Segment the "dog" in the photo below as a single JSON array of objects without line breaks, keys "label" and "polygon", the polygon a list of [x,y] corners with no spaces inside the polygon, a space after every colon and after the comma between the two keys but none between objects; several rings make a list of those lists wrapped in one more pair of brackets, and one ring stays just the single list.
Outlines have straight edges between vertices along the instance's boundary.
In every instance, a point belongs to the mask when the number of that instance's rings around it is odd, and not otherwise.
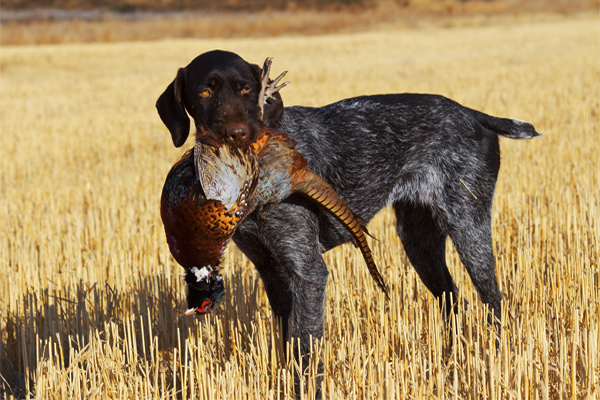
[{"label": "dog", "polygon": [[[481,299],[496,318],[500,318],[502,296],[496,278],[491,229],[492,204],[500,163],[499,136],[515,139],[530,139],[539,135],[531,124],[519,120],[494,117],[463,106],[443,96],[426,94],[393,94],[355,97],[317,108],[299,106],[285,107],[279,92],[265,104],[262,124],[285,133],[297,142],[297,150],[308,160],[308,168],[331,185],[345,202],[367,222],[382,208],[391,205],[395,213],[398,234],[408,257],[423,283],[439,301],[446,317],[455,311],[459,292],[445,262],[445,241],[450,237]],[[300,338],[301,354],[309,354],[312,340],[323,337],[325,294],[328,272],[321,253],[351,240],[351,236],[335,219],[306,199],[293,194],[286,200],[252,213],[236,231],[232,239],[258,270],[274,314],[281,318],[284,338]],[[175,147],[182,146],[189,135],[191,115],[196,128],[196,140],[207,144],[246,147],[255,140],[260,131],[258,99],[262,69],[231,52],[217,50],[202,54],[178,71],[175,79],[160,96],[156,104],[160,117],[169,130]]]}]

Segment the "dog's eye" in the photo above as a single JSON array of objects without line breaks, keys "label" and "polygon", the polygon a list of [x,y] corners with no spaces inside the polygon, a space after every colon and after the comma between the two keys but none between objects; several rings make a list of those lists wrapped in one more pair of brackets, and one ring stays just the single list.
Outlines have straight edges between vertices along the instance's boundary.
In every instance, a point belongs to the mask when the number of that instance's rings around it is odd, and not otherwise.
[{"label": "dog's eye", "polygon": [[212,91],[209,89],[205,89],[198,94],[202,97],[211,97],[212,95]]},{"label": "dog's eye", "polygon": [[241,93],[243,95],[248,93],[252,90],[251,89],[249,86],[245,86],[247,87],[242,88]]}]

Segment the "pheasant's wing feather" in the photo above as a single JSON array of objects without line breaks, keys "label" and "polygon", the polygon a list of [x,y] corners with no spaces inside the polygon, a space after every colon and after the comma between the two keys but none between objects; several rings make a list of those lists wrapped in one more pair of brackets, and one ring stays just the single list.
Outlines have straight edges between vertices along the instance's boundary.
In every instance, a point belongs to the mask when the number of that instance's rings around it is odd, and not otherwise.
[{"label": "pheasant's wing feather", "polygon": [[207,199],[219,200],[227,209],[241,216],[246,214],[247,199],[254,188],[258,178],[258,164],[254,155],[250,149],[244,150],[237,148],[231,149],[226,146],[214,147],[197,142],[194,148],[194,162],[196,167],[197,177],[203,189]]}]

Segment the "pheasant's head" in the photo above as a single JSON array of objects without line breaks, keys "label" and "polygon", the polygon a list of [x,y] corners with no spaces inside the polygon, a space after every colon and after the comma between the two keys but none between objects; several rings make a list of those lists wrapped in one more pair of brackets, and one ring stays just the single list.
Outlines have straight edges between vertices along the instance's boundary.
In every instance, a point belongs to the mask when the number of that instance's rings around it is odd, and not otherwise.
[{"label": "pheasant's head", "polygon": [[200,314],[204,314],[209,312],[217,306],[224,298],[224,282],[223,278],[218,271],[213,270],[209,265],[201,268],[194,267],[186,271],[185,280],[188,286],[188,291],[187,298],[188,308],[183,315],[190,315],[194,313]]}]

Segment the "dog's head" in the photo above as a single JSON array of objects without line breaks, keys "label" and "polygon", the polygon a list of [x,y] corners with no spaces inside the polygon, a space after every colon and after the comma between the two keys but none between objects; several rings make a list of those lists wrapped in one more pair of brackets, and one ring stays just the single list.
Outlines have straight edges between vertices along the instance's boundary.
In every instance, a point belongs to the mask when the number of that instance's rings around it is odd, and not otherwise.
[{"label": "dog's head", "polygon": [[[186,68],[180,68],[175,79],[157,100],[156,106],[161,119],[170,131],[174,145],[178,147],[182,146],[188,138],[190,127],[190,120],[187,113],[193,118],[197,131],[195,140],[215,146],[245,147],[254,142],[260,133],[259,106],[258,98],[261,87],[261,69],[258,65],[250,64],[234,53],[216,50],[197,56]],[[262,124],[272,128],[279,120],[283,112],[283,101],[277,92],[273,99],[269,99],[265,105]]]}]

